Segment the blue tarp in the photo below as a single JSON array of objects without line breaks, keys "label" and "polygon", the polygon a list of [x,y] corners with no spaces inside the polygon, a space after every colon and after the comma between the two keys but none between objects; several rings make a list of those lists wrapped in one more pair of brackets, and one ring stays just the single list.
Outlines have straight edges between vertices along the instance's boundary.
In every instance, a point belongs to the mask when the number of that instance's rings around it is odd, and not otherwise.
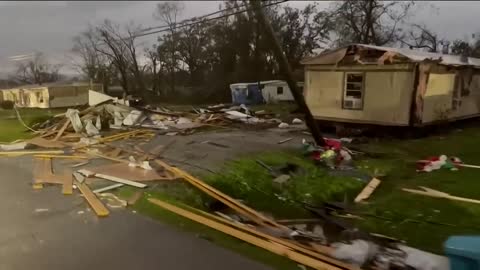
[{"label": "blue tarp", "polygon": [[231,85],[232,103],[235,105],[246,104],[244,105],[261,104],[266,103],[263,97],[262,92],[257,83],[251,83],[253,84],[239,85]]}]

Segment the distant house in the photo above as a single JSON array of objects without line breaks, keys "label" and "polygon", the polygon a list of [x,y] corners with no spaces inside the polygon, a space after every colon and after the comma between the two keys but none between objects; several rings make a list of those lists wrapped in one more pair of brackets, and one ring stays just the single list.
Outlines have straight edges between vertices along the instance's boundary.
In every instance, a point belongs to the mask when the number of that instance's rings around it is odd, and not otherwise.
[{"label": "distant house", "polygon": [[70,84],[52,83],[53,84],[31,85],[21,86],[9,89],[2,89],[0,93],[2,100],[9,100],[14,102],[18,107],[39,108],[48,108],[69,107],[89,104],[88,103],[89,94],[88,93],[91,88],[95,91],[103,92],[103,87],[101,84],[77,83]]},{"label": "distant house", "polygon": [[361,123],[395,126],[411,126],[426,125],[442,121],[449,121],[480,116],[480,59],[413,50],[358,44],[354,44],[302,60],[305,70],[305,82],[304,95],[308,106],[316,119],[338,122]]},{"label": "distant house", "polygon": [[[272,103],[282,102],[289,101],[293,101],[294,99],[290,89],[288,85],[285,81],[277,80],[272,80],[270,81],[264,81],[249,83],[241,83],[231,84],[230,87],[232,94],[232,102],[235,104],[249,104]],[[299,88],[303,88],[303,83],[298,83]]]}]

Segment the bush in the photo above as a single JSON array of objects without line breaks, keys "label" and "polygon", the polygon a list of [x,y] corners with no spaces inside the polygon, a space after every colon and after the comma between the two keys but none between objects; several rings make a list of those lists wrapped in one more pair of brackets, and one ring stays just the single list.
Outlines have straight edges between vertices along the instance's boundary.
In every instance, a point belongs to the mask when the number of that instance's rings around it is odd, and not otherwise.
[{"label": "bush", "polygon": [[9,110],[13,109],[14,105],[14,102],[9,100],[5,100],[0,102],[0,106],[2,109]]}]

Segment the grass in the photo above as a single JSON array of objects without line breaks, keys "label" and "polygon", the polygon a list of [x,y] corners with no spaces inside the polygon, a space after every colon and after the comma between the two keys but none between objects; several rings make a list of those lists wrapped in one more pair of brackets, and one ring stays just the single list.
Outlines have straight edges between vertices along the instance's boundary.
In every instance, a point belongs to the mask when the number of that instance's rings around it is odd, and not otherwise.
[{"label": "grass", "polygon": [[[0,125],[1,129],[0,136],[0,142],[10,142],[19,139],[24,139],[29,138],[33,135],[17,120],[16,115],[14,110],[0,110]],[[61,112],[65,110],[50,109],[24,108],[19,110],[20,114],[22,118],[28,125],[32,125],[33,123],[45,120],[49,117]]]},{"label": "grass", "polygon": [[[409,245],[436,253],[443,253],[443,243],[450,235],[469,234],[477,234],[480,230],[480,205],[434,198],[404,192],[400,188],[416,188],[421,185],[457,196],[476,199],[480,199],[480,182],[478,178],[480,172],[478,169],[462,168],[458,171],[452,171],[444,169],[427,173],[416,173],[415,160],[443,154],[450,156],[459,156],[466,164],[480,164],[480,156],[478,150],[478,146],[480,142],[480,128],[472,127],[460,131],[456,130],[443,135],[437,135],[415,140],[394,140],[364,145],[362,149],[369,152],[383,153],[383,158],[365,159],[358,163],[363,169],[387,174],[382,179],[382,183],[370,199],[368,205],[361,206],[358,210],[371,215],[381,216],[387,220],[371,217],[357,223],[365,230],[395,237],[406,241]],[[445,225],[432,224],[440,223]]]}]

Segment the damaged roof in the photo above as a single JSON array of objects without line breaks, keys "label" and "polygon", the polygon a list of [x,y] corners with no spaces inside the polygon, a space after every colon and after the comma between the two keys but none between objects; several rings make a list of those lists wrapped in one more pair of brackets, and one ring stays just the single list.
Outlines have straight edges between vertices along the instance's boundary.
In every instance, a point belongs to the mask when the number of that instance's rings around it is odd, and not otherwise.
[{"label": "damaged roof", "polygon": [[434,53],[411,49],[387,47],[363,44],[352,44],[347,46],[323,53],[316,56],[303,59],[301,63],[305,65],[326,64],[336,64],[343,59],[348,51],[357,48],[369,49],[386,52],[394,53],[409,59],[412,62],[420,62],[428,60],[439,61],[439,64],[454,66],[469,66],[480,67],[480,59],[471,57],[463,57],[459,55],[448,55],[440,53]]}]

